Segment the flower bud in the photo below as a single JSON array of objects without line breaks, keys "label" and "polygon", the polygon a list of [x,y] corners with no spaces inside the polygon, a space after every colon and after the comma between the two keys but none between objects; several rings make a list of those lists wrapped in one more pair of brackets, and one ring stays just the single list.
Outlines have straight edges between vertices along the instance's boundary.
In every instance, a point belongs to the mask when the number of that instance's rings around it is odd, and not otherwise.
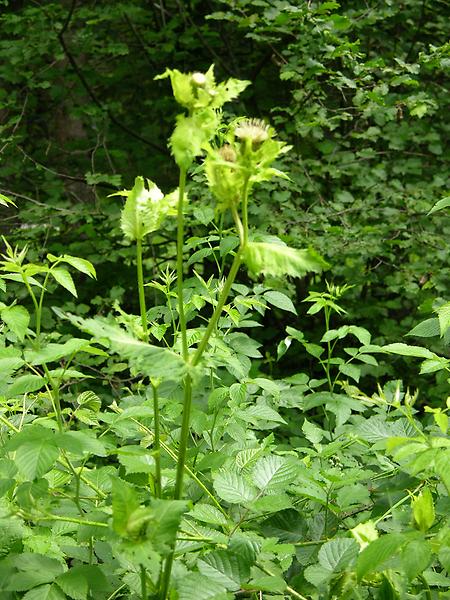
[{"label": "flower bud", "polygon": [[191,77],[191,81],[195,86],[200,87],[204,87],[206,83],[206,77],[203,73],[199,72],[194,72]]}]

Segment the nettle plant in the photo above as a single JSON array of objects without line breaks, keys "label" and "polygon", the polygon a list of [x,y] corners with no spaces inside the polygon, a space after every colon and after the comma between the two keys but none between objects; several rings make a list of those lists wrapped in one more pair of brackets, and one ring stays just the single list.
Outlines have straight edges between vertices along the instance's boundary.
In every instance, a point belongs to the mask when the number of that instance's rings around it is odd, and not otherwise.
[{"label": "nettle plant", "polygon": [[[43,301],[56,283],[76,297],[70,266],[86,277],[96,277],[91,262],[77,257],[48,255],[45,263],[27,262],[27,252],[7,245],[2,264],[2,280],[8,287],[20,285],[28,295],[34,314],[18,299],[0,305],[3,326],[0,360],[5,379],[0,383],[0,589],[2,600],[89,600],[138,599],[223,600],[237,596],[310,599],[365,598],[436,598],[448,582],[449,559],[448,480],[442,468],[448,440],[442,419],[420,425],[409,394],[390,384],[373,396],[367,396],[346,380],[358,381],[362,366],[376,364],[368,331],[351,325],[331,329],[331,315],[344,313],[337,302],[346,289],[329,285],[327,293],[309,293],[310,313],[324,311],[325,332],[320,344],[311,344],[293,327],[280,347],[279,358],[295,338],[322,366],[325,378],[315,381],[304,372],[279,380],[268,379],[250,359],[261,359],[260,345],[242,330],[259,326],[258,317],[271,305],[296,313],[289,297],[261,282],[244,284],[235,282],[240,269],[247,268],[250,278],[300,276],[327,268],[315,251],[290,248],[280,240],[250,227],[248,209],[260,182],[286,176],[274,167],[275,160],[289,148],[276,138],[274,130],[260,120],[239,118],[226,123],[220,108],[246,88],[247,82],[232,79],[217,85],[211,68],[206,74],[166,70],[176,99],[183,107],[169,144],[179,171],[179,188],[166,194],[152,181],[138,176],[132,189],[119,192],[125,199],[120,224],[127,242],[135,246],[140,315],[127,314],[117,303],[113,315],[88,318],[53,308],[61,320],[61,331],[42,332]],[[202,173],[215,203],[219,224],[203,239],[185,239],[184,214],[190,203],[188,175]],[[170,218],[177,219],[176,271],[168,263],[153,280],[146,283],[144,241]],[[115,398],[101,392],[106,373],[127,373]],[[412,451],[433,448],[432,465],[411,461]],[[198,265],[204,256],[213,256],[218,272],[208,277]],[[335,356],[336,344],[352,336],[360,345],[345,348],[346,358]],[[90,340],[71,336],[62,323],[90,334]],[[148,289],[162,301],[149,307]],[[186,252],[200,246],[190,257]]]}]

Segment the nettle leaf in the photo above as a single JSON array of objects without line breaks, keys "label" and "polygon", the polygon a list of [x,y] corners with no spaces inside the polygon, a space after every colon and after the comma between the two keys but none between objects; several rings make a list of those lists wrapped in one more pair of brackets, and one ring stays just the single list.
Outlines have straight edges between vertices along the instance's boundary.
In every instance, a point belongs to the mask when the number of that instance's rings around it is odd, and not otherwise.
[{"label": "nettle leaf", "polygon": [[30,590],[23,596],[22,600],[65,600],[66,596],[57,585],[53,584],[48,584],[37,587]]},{"label": "nettle leaf", "polygon": [[418,540],[413,540],[404,546],[401,556],[402,566],[407,576],[411,581],[425,570],[430,564],[432,557],[432,549],[430,543],[423,539]]},{"label": "nettle leaf", "polygon": [[174,352],[166,348],[162,348],[145,343],[135,338],[113,321],[105,318],[99,317],[92,319],[85,319],[67,313],[65,316],[76,326],[92,335],[99,343],[117,353],[122,357],[128,359],[140,372],[149,376],[173,380],[178,380],[182,378],[186,370],[186,366],[182,358]]},{"label": "nettle leaf", "polygon": [[179,578],[177,587],[179,600],[228,600],[230,597],[225,587],[210,578],[199,573],[191,573],[186,576]]},{"label": "nettle leaf", "polygon": [[267,493],[271,493],[275,491],[284,491],[288,485],[294,481],[298,474],[297,463],[286,458],[276,455],[270,455],[259,459],[253,471],[252,476],[253,481],[257,487]]},{"label": "nettle leaf", "polygon": [[127,198],[121,214],[121,227],[125,237],[132,241],[137,240],[141,240],[148,234],[159,229],[165,217],[171,213],[176,205],[177,199],[176,195],[169,195],[165,196],[157,186],[149,180],[146,180],[147,188],[143,177],[136,177],[134,186],[130,192],[122,192]]},{"label": "nettle leaf", "polygon": [[117,477],[114,477],[112,481],[112,500],[113,522],[113,528],[115,532],[124,537],[127,537],[129,533],[128,527],[130,518],[134,511],[138,509],[140,505],[136,492],[132,485]]},{"label": "nettle leaf", "polygon": [[79,352],[98,353],[97,349],[91,346],[88,340],[79,338],[73,338],[62,344],[50,343],[38,350],[26,350],[24,354],[26,361],[35,366],[57,361],[63,358],[69,357]]},{"label": "nettle leaf", "polygon": [[211,552],[198,561],[197,565],[200,572],[211,580],[221,585],[230,591],[236,591],[240,589],[241,583],[248,579],[250,575],[250,563],[246,562],[241,557],[223,550],[219,550],[214,552]]},{"label": "nettle leaf", "polygon": [[321,256],[311,249],[305,250],[294,249],[284,245],[276,243],[258,242],[248,242],[244,252],[244,260],[250,272],[256,275],[261,274],[282,277],[288,275],[296,277],[302,277],[309,272],[314,272],[318,273],[327,268],[328,265]]},{"label": "nettle leaf", "polygon": [[359,555],[357,563],[357,575],[359,580],[370,573],[379,570],[383,563],[402,550],[402,546],[408,538],[404,535],[396,533],[387,534],[371,542]]},{"label": "nettle leaf", "polygon": [[92,278],[96,278],[96,273],[95,268],[92,263],[88,260],[81,258],[65,254],[59,257],[52,254],[47,254],[47,259],[51,262],[64,262],[68,264],[77,270],[87,275]]},{"label": "nettle leaf", "polygon": [[438,318],[434,317],[425,320],[419,324],[409,331],[406,335],[410,336],[423,337],[432,337],[440,335],[440,331],[439,322]]},{"label": "nettle leaf", "polygon": [[281,292],[277,291],[268,291],[263,294],[263,296],[268,303],[274,306],[283,310],[297,314],[296,309],[291,299],[285,294]]},{"label": "nettle leaf", "polygon": [[157,499],[152,501],[151,510],[151,525],[149,533],[149,537],[157,551],[164,555],[169,554],[173,549],[176,537],[182,516],[187,510],[188,506],[186,501],[180,500],[173,500]]},{"label": "nettle leaf", "polygon": [[77,293],[73,279],[69,271],[62,267],[55,267],[50,270],[50,273],[53,277],[59,284],[70,292],[73,296],[77,297]]},{"label": "nettle leaf", "polygon": [[30,317],[28,310],[22,306],[15,305],[13,306],[3,308],[0,313],[1,318],[10,330],[18,337],[20,341],[23,341],[29,325]]},{"label": "nettle leaf", "polygon": [[359,552],[359,547],[355,540],[350,538],[337,538],[323,544],[319,551],[318,558],[321,566],[333,572],[339,572],[353,565]]},{"label": "nettle leaf", "polygon": [[443,305],[439,307],[436,311],[438,315],[439,325],[440,331],[440,335],[442,338],[450,327],[450,302],[448,302]]},{"label": "nettle leaf", "polygon": [[15,451],[15,456],[14,461],[22,475],[31,480],[41,477],[51,469],[59,456],[59,450],[56,444],[54,432],[35,424],[24,427],[20,433],[16,433],[8,442],[6,446],[8,451]]},{"label": "nettle leaf", "polygon": [[224,526],[228,524],[228,520],[226,516],[214,506],[207,504],[197,503],[194,508],[189,511],[188,515],[196,520],[210,524],[219,525],[224,525]]},{"label": "nettle leaf", "polygon": [[250,502],[256,498],[257,494],[256,488],[252,485],[242,476],[233,471],[221,470],[215,476],[213,482],[214,488],[221,499],[232,504],[244,504]]},{"label": "nettle leaf", "polygon": [[46,378],[39,375],[29,374],[25,374],[15,379],[12,385],[8,386],[5,394],[7,398],[12,398],[36,391],[40,389],[44,386],[46,382]]},{"label": "nettle leaf", "polygon": [[411,356],[421,358],[435,358],[436,356],[434,353],[427,349],[422,347],[410,345],[403,343],[393,343],[384,346],[380,349],[389,353],[398,354],[404,356]]}]

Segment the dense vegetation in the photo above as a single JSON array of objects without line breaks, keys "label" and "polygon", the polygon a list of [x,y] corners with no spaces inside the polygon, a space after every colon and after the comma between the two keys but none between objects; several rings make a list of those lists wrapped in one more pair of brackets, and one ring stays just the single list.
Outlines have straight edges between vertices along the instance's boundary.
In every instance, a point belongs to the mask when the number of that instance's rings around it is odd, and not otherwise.
[{"label": "dense vegetation", "polygon": [[448,5],[446,1],[306,2],[284,0],[36,2],[2,0],[0,4],[0,198],[2,245],[0,267],[0,594],[2,600],[224,599],[238,597],[309,600],[450,598],[450,443],[448,432],[450,354],[448,112]]}]

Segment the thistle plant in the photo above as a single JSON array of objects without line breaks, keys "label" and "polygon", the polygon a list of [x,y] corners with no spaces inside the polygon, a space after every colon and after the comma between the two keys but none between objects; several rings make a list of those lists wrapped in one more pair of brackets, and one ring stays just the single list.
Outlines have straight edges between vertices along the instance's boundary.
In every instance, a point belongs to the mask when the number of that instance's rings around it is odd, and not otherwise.
[{"label": "thistle plant", "polygon": [[[193,394],[203,372],[203,359],[206,353],[215,352],[211,343],[241,265],[245,265],[253,275],[268,274],[276,276],[302,276],[308,271],[320,272],[326,263],[312,251],[289,248],[279,240],[275,243],[253,238],[248,216],[248,207],[256,184],[276,176],[287,178],[285,174],[273,166],[274,161],[290,149],[285,143],[276,139],[275,131],[260,119],[238,118],[227,124],[223,121],[222,106],[239,95],[250,82],[231,79],[223,83],[216,83],[212,66],[207,72],[186,74],[170,69],[157,78],[169,78],[175,98],[185,111],[177,116],[175,128],[169,140],[169,147],[179,170],[178,189],[166,195],[153,182],[137,176],[133,189],[116,193],[126,198],[121,218],[121,226],[125,237],[136,245],[137,282],[140,312],[140,340],[133,339],[123,330],[104,318],[84,319],[72,316],[71,321],[103,342],[106,338],[109,348],[128,358],[133,369],[149,379],[152,391],[154,424],[153,443],[155,466],[155,502],[172,502],[178,523],[185,508],[183,501],[185,473],[202,485],[186,462],[190,434]],[[203,167],[210,193],[215,199],[218,213],[223,216],[230,215],[239,240],[228,274],[219,284],[212,315],[205,315],[208,322],[207,328],[198,328],[195,338],[188,337],[184,291],[185,258],[184,253],[184,215],[189,196],[186,190],[188,174],[194,160],[203,160]],[[161,227],[166,217],[175,216],[177,220],[176,294],[178,319],[170,309],[173,328],[173,343],[171,348],[160,348],[150,344],[150,333],[146,306],[143,264],[143,239]],[[165,500],[166,493],[162,481],[160,457],[161,448],[167,453],[168,446],[161,438],[159,395],[160,384],[167,379],[178,382],[183,388],[183,404],[177,452],[170,450],[169,457],[177,459],[173,500]],[[160,600],[164,600],[169,592],[174,553],[174,539],[155,586]],[[147,597],[144,560],[141,564],[142,598]],[[150,509],[140,509],[145,517]]]}]

